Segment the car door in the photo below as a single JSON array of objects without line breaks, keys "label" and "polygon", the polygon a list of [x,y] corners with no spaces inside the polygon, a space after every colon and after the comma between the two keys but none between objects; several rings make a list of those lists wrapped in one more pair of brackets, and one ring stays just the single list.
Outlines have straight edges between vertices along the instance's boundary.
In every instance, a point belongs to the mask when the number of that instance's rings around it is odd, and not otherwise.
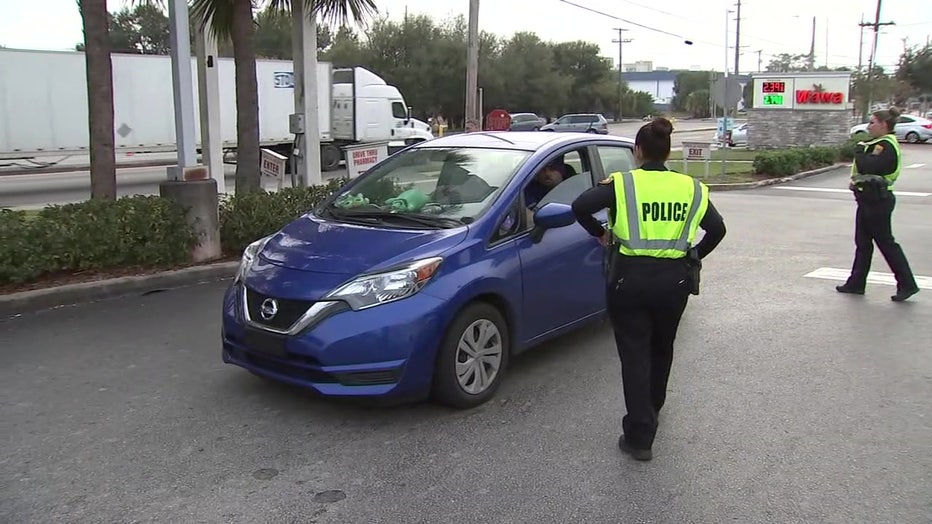
[{"label": "car door", "polygon": [[898,140],[905,140],[906,135],[910,128],[914,124],[915,120],[913,118],[906,116],[899,116],[894,127],[894,133]]},{"label": "car door", "polygon": [[[636,168],[636,162],[632,147],[619,144],[619,145],[600,144],[594,148],[598,159],[597,162],[601,170],[595,174],[604,178],[616,173],[621,173],[626,171],[630,171]],[[607,226],[608,218],[608,211],[604,210],[595,215],[603,224]]]},{"label": "car door", "polygon": [[[528,233],[517,239],[517,248],[522,270],[523,295],[522,306],[522,328],[519,334],[522,343],[529,343],[547,334],[596,314],[604,309],[605,284],[603,269],[603,250],[598,242],[579,225],[575,223],[565,227],[546,230],[537,242],[532,231],[533,225],[529,224]],[[570,205],[577,196],[593,186],[592,161],[587,149],[582,148],[564,152],[563,161],[574,168],[578,174],[569,177],[548,192],[538,205],[538,209],[550,201]],[[551,161],[552,157],[539,165],[538,170]]]}]

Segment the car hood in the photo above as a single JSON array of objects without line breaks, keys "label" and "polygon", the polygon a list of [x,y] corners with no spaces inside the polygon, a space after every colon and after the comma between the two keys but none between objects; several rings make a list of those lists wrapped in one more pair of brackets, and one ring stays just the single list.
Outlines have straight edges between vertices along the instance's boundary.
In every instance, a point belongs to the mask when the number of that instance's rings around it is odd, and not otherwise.
[{"label": "car hood", "polygon": [[357,275],[364,272],[377,270],[403,263],[437,255],[455,246],[466,237],[467,226],[453,229],[393,229],[350,224],[327,220],[308,214],[287,225],[269,239],[259,256],[271,264],[295,270],[343,275]]}]

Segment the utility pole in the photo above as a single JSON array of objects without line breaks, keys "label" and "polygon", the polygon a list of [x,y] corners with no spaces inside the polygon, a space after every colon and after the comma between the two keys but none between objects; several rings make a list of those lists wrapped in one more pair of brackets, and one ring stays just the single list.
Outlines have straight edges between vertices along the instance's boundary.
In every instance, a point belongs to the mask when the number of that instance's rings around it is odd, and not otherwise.
[{"label": "utility pole", "polygon": [[756,52],[758,55],[758,72],[762,72],[762,51],[764,50],[757,50]]},{"label": "utility pole", "polygon": [[866,109],[869,113],[873,101],[872,99],[873,89],[872,83],[873,77],[873,71],[880,26],[894,25],[894,22],[888,22],[880,23],[880,17],[882,4],[882,0],[877,0],[875,19],[874,23],[861,24],[862,26],[869,26],[873,27],[874,33],[874,37],[869,62],[869,67],[867,80],[868,86],[868,96]]},{"label": "utility pole", "polygon": [[865,25],[863,12],[861,15],[861,22],[859,23],[860,29],[859,54],[858,69],[857,69],[860,74],[863,66],[863,47],[864,29]]},{"label": "utility pole", "polygon": [[740,46],[740,38],[741,4],[741,0],[737,0],[736,23],[735,57],[734,71],[736,78],[740,73],[739,68]]},{"label": "utility pole", "polygon": [[815,48],[816,26],[816,18],[817,17],[813,16],[812,23],[812,27],[811,44],[809,56],[809,62],[808,67],[809,71],[813,71],[815,62]]},{"label": "utility pole", "polygon": [[621,123],[623,112],[623,43],[630,43],[633,39],[624,39],[622,33],[629,30],[628,29],[618,28],[613,29],[618,32],[618,39],[613,41],[613,43],[618,43],[618,58],[619,76],[617,92],[618,104],[618,109],[616,121]]},{"label": "utility pole", "polygon": [[465,132],[480,131],[479,118],[477,107],[478,81],[478,53],[479,49],[478,22],[479,0],[469,0],[468,41],[465,99]]}]

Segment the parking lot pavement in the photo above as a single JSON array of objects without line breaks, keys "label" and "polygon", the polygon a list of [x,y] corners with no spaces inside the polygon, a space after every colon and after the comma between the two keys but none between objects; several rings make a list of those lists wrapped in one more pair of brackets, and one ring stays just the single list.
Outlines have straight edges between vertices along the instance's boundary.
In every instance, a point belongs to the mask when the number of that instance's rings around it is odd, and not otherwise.
[{"label": "parking lot pavement", "polygon": [[[876,283],[863,298],[834,293],[835,281],[805,276],[820,267],[849,268],[853,249],[853,204],[836,194],[764,189],[712,194],[730,229],[722,245],[704,263],[702,295],[692,298],[679,333],[672,378],[652,463],[634,463],[616,449],[622,413],[620,371],[610,330],[598,324],[518,358],[495,400],[478,409],[462,413],[424,404],[387,408],[328,401],[260,379],[220,361],[219,325],[222,282],[47,311],[0,321],[4,365],[0,369],[0,433],[7,435],[0,456],[0,522],[513,522],[929,522],[932,517],[932,344],[932,290],[925,290],[901,305],[889,301],[893,286]],[[932,275],[928,206],[903,198],[896,211],[897,233],[918,275]],[[878,254],[874,270],[888,271]]]}]

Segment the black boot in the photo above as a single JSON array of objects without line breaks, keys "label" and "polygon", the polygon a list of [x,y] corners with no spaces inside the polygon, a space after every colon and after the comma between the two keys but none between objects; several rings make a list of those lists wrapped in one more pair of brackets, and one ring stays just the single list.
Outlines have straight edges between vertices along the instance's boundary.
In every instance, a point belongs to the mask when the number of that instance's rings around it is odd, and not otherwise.
[{"label": "black boot", "polygon": [[864,287],[857,287],[852,285],[848,283],[838,286],[834,289],[840,293],[853,294],[862,295],[866,292]]},{"label": "black boot", "polygon": [[619,448],[624,452],[629,454],[638,461],[648,461],[652,459],[652,449],[645,449],[635,448],[628,444],[623,434],[619,437],[618,444]]},{"label": "black boot", "polygon": [[895,295],[891,296],[891,300],[897,302],[901,302],[906,300],[910,297],[914,295],[919,292],[919,286],[915,286],[910,289],[898,289]]}]

